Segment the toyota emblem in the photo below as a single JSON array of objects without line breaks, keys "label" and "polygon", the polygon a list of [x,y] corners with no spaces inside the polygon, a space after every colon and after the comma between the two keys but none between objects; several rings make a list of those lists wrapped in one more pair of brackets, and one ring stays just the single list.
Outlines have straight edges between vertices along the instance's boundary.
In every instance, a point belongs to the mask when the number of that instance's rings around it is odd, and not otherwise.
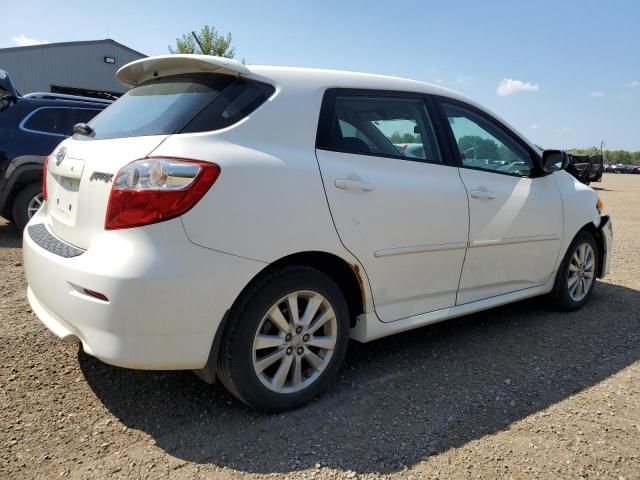
[{"label": "toyota emblem", "polygon": [[65,157],[66,153],[66,149],[67,148],[63,147],[57,152],[56,157],[56,166],[58,166],[61,164]]}]

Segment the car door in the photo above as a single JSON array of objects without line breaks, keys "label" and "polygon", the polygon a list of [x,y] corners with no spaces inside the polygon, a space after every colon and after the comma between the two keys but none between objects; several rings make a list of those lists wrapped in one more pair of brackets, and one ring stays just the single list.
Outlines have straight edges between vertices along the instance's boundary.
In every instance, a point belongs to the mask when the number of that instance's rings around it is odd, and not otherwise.
[{"label": "car door", "polygon": [[450,139],[460,156],[460,175],[468,193],[470,216],[469,245],[461,276],[457,304],[462,304],[545,284],[550,279],[559,251],[563,229],[563,215],[561,195],[551,175],[544,175],[535,167],[534,152],[506,127],[482,111],[465,104],[441,99],[440,104],[449,129]]},{"label": "car door", "polygon": [[455,305],[455,299],[468,237],[468,204],[465,190],[456,167],[443,162],[427,107],[429,100],[421,95],[401,94],[332,89],[325,93],[319,127],[316,152],[331,213],[341,241],[363,266],[370,282],[376,312],[381,320],[387,322]]}]

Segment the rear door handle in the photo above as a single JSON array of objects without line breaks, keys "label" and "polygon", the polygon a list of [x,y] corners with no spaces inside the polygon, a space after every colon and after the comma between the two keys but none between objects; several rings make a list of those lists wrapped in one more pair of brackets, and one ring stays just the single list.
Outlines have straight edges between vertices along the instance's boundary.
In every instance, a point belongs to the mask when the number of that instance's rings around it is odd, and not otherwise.
[{"label": "rear door handle", "polygon": [[340,189],[346,190],[350,190],[369,191],[373,190],[373,185],[367,182],[347,179],[335,179],[335,186]]},{"label": "rear door handle", "polygon": [[470,194],[472,198],[483,199],[493,199],[497,196],[492,192],[484,190],[471,190]]}]

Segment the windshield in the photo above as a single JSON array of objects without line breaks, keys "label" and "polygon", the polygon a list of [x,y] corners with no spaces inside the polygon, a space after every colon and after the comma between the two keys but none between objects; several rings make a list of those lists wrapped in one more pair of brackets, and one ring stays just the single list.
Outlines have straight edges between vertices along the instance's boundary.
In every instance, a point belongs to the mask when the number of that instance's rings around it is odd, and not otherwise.
[{"label": "windshield", "polygon": [[[226,75],[197,73],[180,75],[151,80],[129,91],[88,123],[95,131],[94,139],[99,139],[168,134],[173,133],[204,108],[223,89],[234,81],[234,77]],[[86,139],[89,137],[79,138],[78,134],[73,138]]]}]

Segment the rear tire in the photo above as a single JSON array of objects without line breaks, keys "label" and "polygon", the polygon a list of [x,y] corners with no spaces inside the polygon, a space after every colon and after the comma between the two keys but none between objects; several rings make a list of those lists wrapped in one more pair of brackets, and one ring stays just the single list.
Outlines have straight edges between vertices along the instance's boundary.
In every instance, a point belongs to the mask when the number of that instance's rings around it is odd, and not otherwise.
[{"label": "rear tire", "polygon": [[555,304],[559,309],[566,311],[573,311],[583,306],[588,300],[591,295],[596,282],[597,267],[599,260],[599,253],[596,240],[590,232],[583,230],[577,234],[569,247],[556,276],[552,297]]},{"label": "rear tire", "polygon": [[20,191],[14,201],[12,208],[12,213],[13,219],[17,227],[22,231],[28,222],[42,204],[42,196],[41,183],[38,182],[29,184]]},{"label": "rear tire", "polygon": [[218,363],[218,376],[229,392],[251,407],[268,412],[278,412],[297,408],[319,395],[336,379],[347,349],[349,330],[349,314],[344,295],[332,279],[320,271],[305,266],[291,266],[273,272],[265,276],[244,293],[232,310],[222,342]]}]

